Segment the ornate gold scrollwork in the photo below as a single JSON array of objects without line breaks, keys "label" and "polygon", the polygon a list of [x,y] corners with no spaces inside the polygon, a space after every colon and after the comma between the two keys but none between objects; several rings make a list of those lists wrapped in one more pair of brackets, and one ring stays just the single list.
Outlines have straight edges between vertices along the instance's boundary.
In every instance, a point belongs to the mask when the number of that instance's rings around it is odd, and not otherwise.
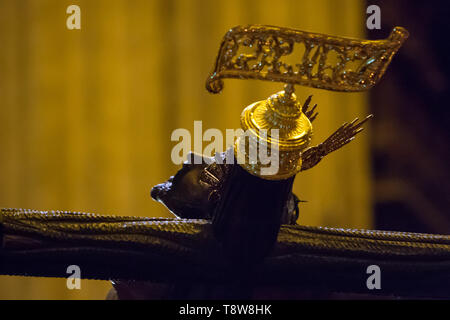
[{"label": "ornate gold scrollwork", "polygon": [[[212,93],[219,93],[223,88],[223,78],[229,78],[269,80],[336,91],[361,91],[369,89],[381,79],[392,58],[409,35],[408,31],[401,27],[395,27],[387,39],[379,40],[360,40],[301,31],[271,26],[255,25],[250,25],[243,27],[239,26],[231,29],[225,36],[220,46],[214,69],[206,83],[207,90]],[[290,62],[294,56],[294,63]]]}]

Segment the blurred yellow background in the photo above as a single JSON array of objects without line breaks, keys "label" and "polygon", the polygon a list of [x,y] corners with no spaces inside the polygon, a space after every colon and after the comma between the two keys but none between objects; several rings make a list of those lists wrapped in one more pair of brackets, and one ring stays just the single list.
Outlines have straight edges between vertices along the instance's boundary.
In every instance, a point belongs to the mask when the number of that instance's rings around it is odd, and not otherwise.
[{"label": "blurred yellow background", "polygon": [[[366,14],[364,0],[228,0],[224,1],[190,0],[91,0],[82,1],[44,0],[0,0],[0,181],[0,207],[18,207],[38,209],[58,209],[121,215],[170,216],[163,206],[151,200],[149,193],[152,186],[165,180],[179,168],[171,163],[170,152],[175,143],[170,141],[171,132],[177,128],[193,129],[193,120],[203,120],[203,128],[238,128],[240,111],[251,102],[264,99],[282,88],[282,84],[253,81],[225,80],[225,90],[219,95],[211,95],[203,88],[206,78],[212,68],[222,37],[230,27],[242,24],[269,24],[328,34],[364,38]],[[299,222],[303,224],[365,228],[372,227],[368,130],[343,150],[330,155],[315,168],[297,177],[293,192],[309,203],[301,204]],[[81,290],[68,290],[64,279],[27,278],[1,276],[0,281],[0,299],[104,299],[110,285],[107,281],[83,281]],[[318,103],[319,115],[315,123],[314,144],[320,143],[343,122],[367,115],[367,95],[359,93],[337,93],[297,87],[297,94],[301,100],[314,93],[313,103]],[[75,3],[81,7],[81,30],[67,30],[66,25],[66,7]]]}]

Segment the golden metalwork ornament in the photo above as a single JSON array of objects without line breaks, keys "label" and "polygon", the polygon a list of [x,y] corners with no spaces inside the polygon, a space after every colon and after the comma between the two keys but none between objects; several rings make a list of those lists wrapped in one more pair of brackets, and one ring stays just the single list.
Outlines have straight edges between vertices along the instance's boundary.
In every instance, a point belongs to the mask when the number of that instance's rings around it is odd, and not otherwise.
[{"label": "golden metalwork ornament", "polygon": [[[248,138],[253,140],[261,146],[261,142],[268,146],[268,150],[272,153],[277,153],[279,163],[277,172],[272,174],[261,175],[261,168],[265,166],[259,161],[252,163],[249,158],[251,143],[242,143],[242,139],[246,139],[246,135],[242,135],[236,140],[235,147],[235,154],[238,159],[244,159],[240,163],[243,168],[248,172],[254,175],[270,180],[280,180],[289,178],[299,172],[302,164],[301,153],[310,143],[312,134],[312,125],[309,119],[302,111],[302,107],[293,91],[291,86],[290,90],[282,91],[269,97],[267,100],[256,102],[245,108],[241,115],[241,125],[242,129],[247,131],[250,136]],[[278,138],[272,135],[274,129],[277,130]]]},{"label": "golden metalwork ornament", "polygon": [[[327,35],[271,26],[255,25],[233,27],[227,34],[222,41],[213,71],[206,83],[207,90],[212,93],[219,93],[223,88],[223,78],[252,79],[275,81],[337,91],[363,91],[372,87],[380,80],[387,68],[392,58],[407,38],[409,34],[407,30],[401,27],[395,27],[388,38],[383,40],[361,40]],[[293,55],[294,63],[289,62]]]},{"label": "golden metalwork ornament", "polygon": [[[322,144],[308,149],[312,134],[312,122],[318,114],[314,112],[316,105],[309,111],[310,96],[301,108],[294,93],[294,84],[336,91],[361,91],[369,89],[380,80],[393,57],[408,36],[408,31],[401,27],[395,27],[386,40],[360,40],[319,34],[271,26],[251,25],[244,27],[235,27],[228,32],[221,43],[214,70],[207,80],[205,88],[212,93],[219,93],[223,88],[223,78],[270,80],[287,83],[285,90],[273,95],[266,100],[254,103],[245,108],[241,116],[241,127],[247,132],[236,140],[234,151],[239,164],[249,173],[270,180],[282,180],[292,177],[300,171],[309,169],[315,165],[327,154],[338,149],[354,139],[355,135],[362,130],[361,125],[372,116],[359,123],[357,119],[350,123],[345,123]],[[261,172],[267,165],[260,160],[256,160],[251,156],[258,153],[257,146],[262,144],[270,148],[270,154],[277,153],[278,171],[269,174]],[[293,56],[298,58],[293,63],[287,61]],[[278,137],[273,137],[274,129],[278,129]]]}]

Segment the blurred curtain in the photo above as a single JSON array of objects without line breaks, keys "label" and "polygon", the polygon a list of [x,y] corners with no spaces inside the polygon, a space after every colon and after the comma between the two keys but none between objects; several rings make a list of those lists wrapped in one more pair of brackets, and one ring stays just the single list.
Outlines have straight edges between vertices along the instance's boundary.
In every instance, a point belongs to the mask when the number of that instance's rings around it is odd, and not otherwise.
[{"label": "blurred curtain", "polygon": [[383,33],[394,25],[400,25],[408,29],[411,35],[399,52],[389,70],[388,76],[370,92],[370,106],[381,121],[374,121],[372,140],[374,207],[376,228],[403,231],[450,234],[450,171],[448,170],[450,161],[450,149],[448,145],[450,138],[450,111],[448,106],[450,99],[450,59],[448,59],[448,41],[444,40],[450,32],[448,20],[450,9],[446,0],[439,0],[431,2],[413,2],[406,0],[389,1],[381,0],[370,0],[370,3],[379,5],[383,16],[381,30],[371,30],[368,36],[372,38],[384,37]]},{"label": "blurred curtain", "polygon": [[[354,0],[245,0],[208,1],[194,0],[96,0],[82,1],[42,0],[0,0],[0,157],[0,207],[20,207],[38,209],[58,209],[126,215],[170,216],[164,208],[150,199],[149,192],[152,186],[165,180],[179,168],[171,163],[170,152],[175,143],[170,141],[171,132],[177,128],[193,129],[193,120],[203,120],[203,128],[238,128],[240,111],[251,102],[264,99],[282,88],[282,84],[251,81],[227,80],[222,94],[212,96],[205,91],[204,82],[213,65],[221,38],[229,28],[241,24],[269,24],[343,36],[364,37],[366,15],[364,1]],[[301,205],[300,224],[351,227],[371,227],[371,219],[368,135],[367,131],[343,150],[329,156],[315,168],[298,176],[294,188],[297,195],[308,202]],[[82,281],[82,290],[67,290],[64,279],[47,279],[12,277],[0,277],[0,298],[57,299],[94,298],[103,299],[110,285],[104,281]],[[336,93],[297,87],[297,95],[302,99],[314,93],[313,102],[319,105],[319,118],[315,121],[314,144],[319,143],[344,122],[367,114],[366,95],[357,93]],[[67,30],[66,25],[66,7],[75,3],[81,7],[81,30]]]}]

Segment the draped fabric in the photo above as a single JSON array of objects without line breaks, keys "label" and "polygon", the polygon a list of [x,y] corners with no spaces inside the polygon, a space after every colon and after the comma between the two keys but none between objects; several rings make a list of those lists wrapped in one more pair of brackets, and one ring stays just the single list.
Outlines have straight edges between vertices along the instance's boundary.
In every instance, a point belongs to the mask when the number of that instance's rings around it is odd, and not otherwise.
[{"label": "draped fabric", "polygon": [[[366,10],[363,1],[353,0],[233,0],[219,1],[185,0],[97,0],[75,1],[47,0],[0,0],[0,207],[17,207],[39,209],[56,209],[126,215],[153,216],[170,216],[166,209],[150,199],[149,192],[152,186],[165,180],[180,167],[172,163],[170,155],[175,142],[170,141],[171,132],[178,127],[193,130],[193,120],[203,120],[203,130],[210,128],[239,128],[239,115],[244,107],[282,89],[282,84],[256,81],[226,80],[224,91],[219,95],[210,95],[204,88],[205,80],[213,65],[221,39],[229,28],[242,24],[269,24],[328,34],[364,38]],[[366,228],[371,226],[370,182],[368,139],[369,129],[352,143],[328,157],[312,170],[299,174],[295,181],[294,192],[307,203],[300,203],[300,224]],[[104,298],[110,286],[108,282],[81,280],[81,290],[67,290],[66,279],[0,277],[0,298],[56,299]],[[297,87],[297,94],[301,100],[313,93],[313,102],[318,104],[319,115],[314,124],[313,144],[318,144],[344,122],[367,115],[366,95],[362,93],[336,93],[307,88]],[[67,30],[66,25],[66,7],[75,3],[81,7],[81,30]]]}]

